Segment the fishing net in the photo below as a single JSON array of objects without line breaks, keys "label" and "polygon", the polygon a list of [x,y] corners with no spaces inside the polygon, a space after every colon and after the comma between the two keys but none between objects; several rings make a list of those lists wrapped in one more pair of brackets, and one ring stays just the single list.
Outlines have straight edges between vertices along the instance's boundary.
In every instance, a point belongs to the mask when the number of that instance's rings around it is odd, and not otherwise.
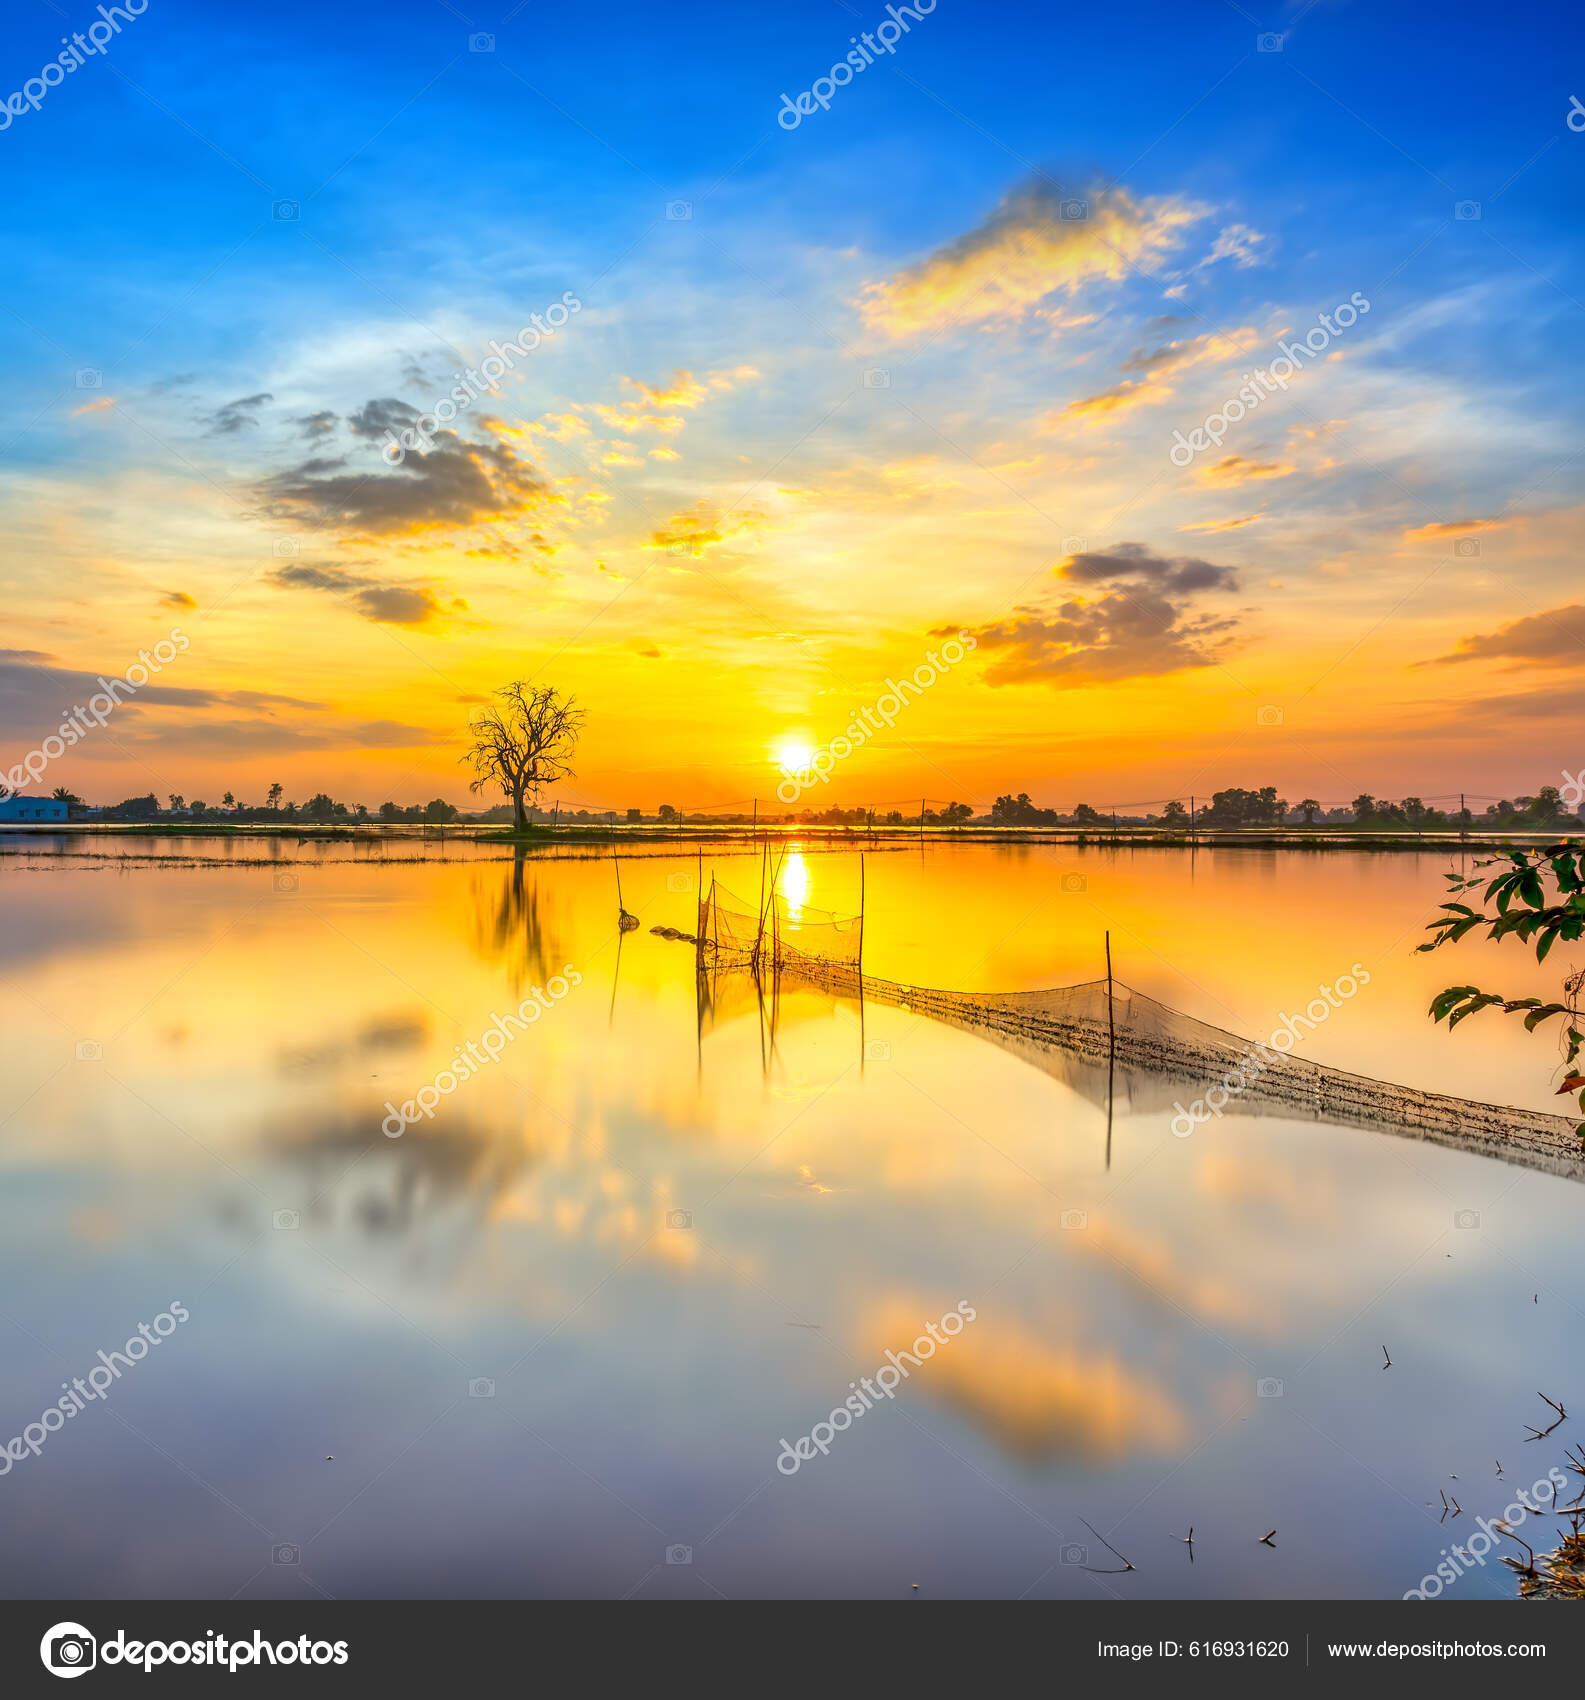
[{"label": "fishing net", "polygon": [[1126,1100],[1135,1110],[1174,1110],[1174,1130],[1186,1135],[1197,1123],[1230,1115],[1280,1114],[1390,1131],[1496,1155],[1560,1174],[1585,1175],[1579,1138],[1568,1118],[1458,1098],[1359,1075],[1288,1054],[1317,1023],[1307,1015],[1286,1016],[1282,1039],[1254,1042],[1183,1013],[1116,980],[1100,979],[1066,987],[1011,993],[953,992],[881,979],[861,972],[862,920],[768,898],[761,911],[715,882],[699,909],[699,944],[718,970],[768,970],[839,998],[888,1003],[978,1033],[1098,1101]]},{"label": "fishing net", "polygon": [[815,974],[825,971],[857,975],[861,960],[862,916],[847,916],[792,901],[783,893],[767,894],[763,905],[743,899],[714,879],[699,905],[699,944],[720,963],[772,964]]}]

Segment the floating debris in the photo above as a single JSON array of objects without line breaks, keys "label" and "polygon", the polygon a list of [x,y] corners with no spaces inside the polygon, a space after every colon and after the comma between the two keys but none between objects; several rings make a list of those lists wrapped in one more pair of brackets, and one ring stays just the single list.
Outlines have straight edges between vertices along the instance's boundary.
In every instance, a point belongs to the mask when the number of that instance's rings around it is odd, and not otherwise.
[{"label": "floating debris", "polygon": [[1137,1568],[1109,1542],[1085,1519],[1081,1517],[1080,1520],[1089,1531],[1115,1556],[1121,1560],[1122,1570],[1106,1569],[1090,1566],[1084,1567],[1095,1574],[1116,1574],[1133,1571]]},{"label": "floating debris", "polygon": [[1274,1537],[1278,1531],[1274,1528],[1265,1535],[1260,1538],[1261,1543],[1274,1547],[1275,1543]]}]

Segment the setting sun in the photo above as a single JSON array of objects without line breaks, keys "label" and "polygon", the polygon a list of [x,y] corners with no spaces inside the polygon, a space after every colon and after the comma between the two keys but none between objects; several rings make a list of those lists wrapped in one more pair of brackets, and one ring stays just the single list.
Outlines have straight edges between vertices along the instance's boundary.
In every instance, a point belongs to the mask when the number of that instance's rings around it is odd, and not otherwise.
[{"label": "setting sun", "polygon": [[778,740],[773,747],[772,756],[777,765],[787,773],[796,775],[808,772],[813,762],[815,753],[813,746],[806,739],[796,736],[787,736]]}]

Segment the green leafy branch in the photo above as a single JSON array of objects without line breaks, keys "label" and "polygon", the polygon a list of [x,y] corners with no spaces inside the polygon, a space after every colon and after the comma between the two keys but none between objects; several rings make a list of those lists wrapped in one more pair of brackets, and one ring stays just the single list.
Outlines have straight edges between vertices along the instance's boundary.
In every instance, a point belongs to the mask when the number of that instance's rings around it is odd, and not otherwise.
[{"label": "green leafy branch", "polygon": [[[1514,850],[1480,861],[1472,875],[1447,874],[1453,897],[1479,894],[1479,908],[1459,899],[1442,904],[1442,917],[1427,924],[1436,937],[1417,948],[1429,952],[1478,931],[1495,940],[1511,937],[1534,946],[1538,961],[1545,961],[1557,942],[1576,943],[1585,935],[1585,844],[1569,841],[1542,849]],[[1567,1072],[1558,1094],[1577,1093],[1581,1111],[1585,1113],[1585,1074],[1573,1068],[1585,1046],[1585,1012],[1581,1008],[1585,969],[1569,975],[1564,984],[1564,1001],[1545,1002],[1538,998],[1508,998],[1468,984],[1446,988],[1432,1000],[1429,1013],[1435,1022],[1447,1021],[1450,1030],[1471,1015],[1493,1006],[1524,1017],[1526,1030],[1533,1033],[1544,1022],[1564,1016]],[[1575,1129],[1585,1139],[1584,1120]],[[1501,869],[1495,875],[1477,870]]]}]

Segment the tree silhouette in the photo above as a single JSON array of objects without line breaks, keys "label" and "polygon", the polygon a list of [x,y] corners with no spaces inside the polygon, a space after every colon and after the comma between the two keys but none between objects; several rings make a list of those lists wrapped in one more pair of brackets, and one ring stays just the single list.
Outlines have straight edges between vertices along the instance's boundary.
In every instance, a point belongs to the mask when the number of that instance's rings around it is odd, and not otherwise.
[{"label": "tree silhouette", "polygon": [[517,832],[529,829],[524,797],[536,800],[542,786],[573,775],[571,763],[586,715],[572,696],[562,696],[554,687],[515,681],[495,692],[498,702],[469,720],[473,746],[461,759],[476,773],[469,787],[475,792],[497,787],[512,801]]}]

